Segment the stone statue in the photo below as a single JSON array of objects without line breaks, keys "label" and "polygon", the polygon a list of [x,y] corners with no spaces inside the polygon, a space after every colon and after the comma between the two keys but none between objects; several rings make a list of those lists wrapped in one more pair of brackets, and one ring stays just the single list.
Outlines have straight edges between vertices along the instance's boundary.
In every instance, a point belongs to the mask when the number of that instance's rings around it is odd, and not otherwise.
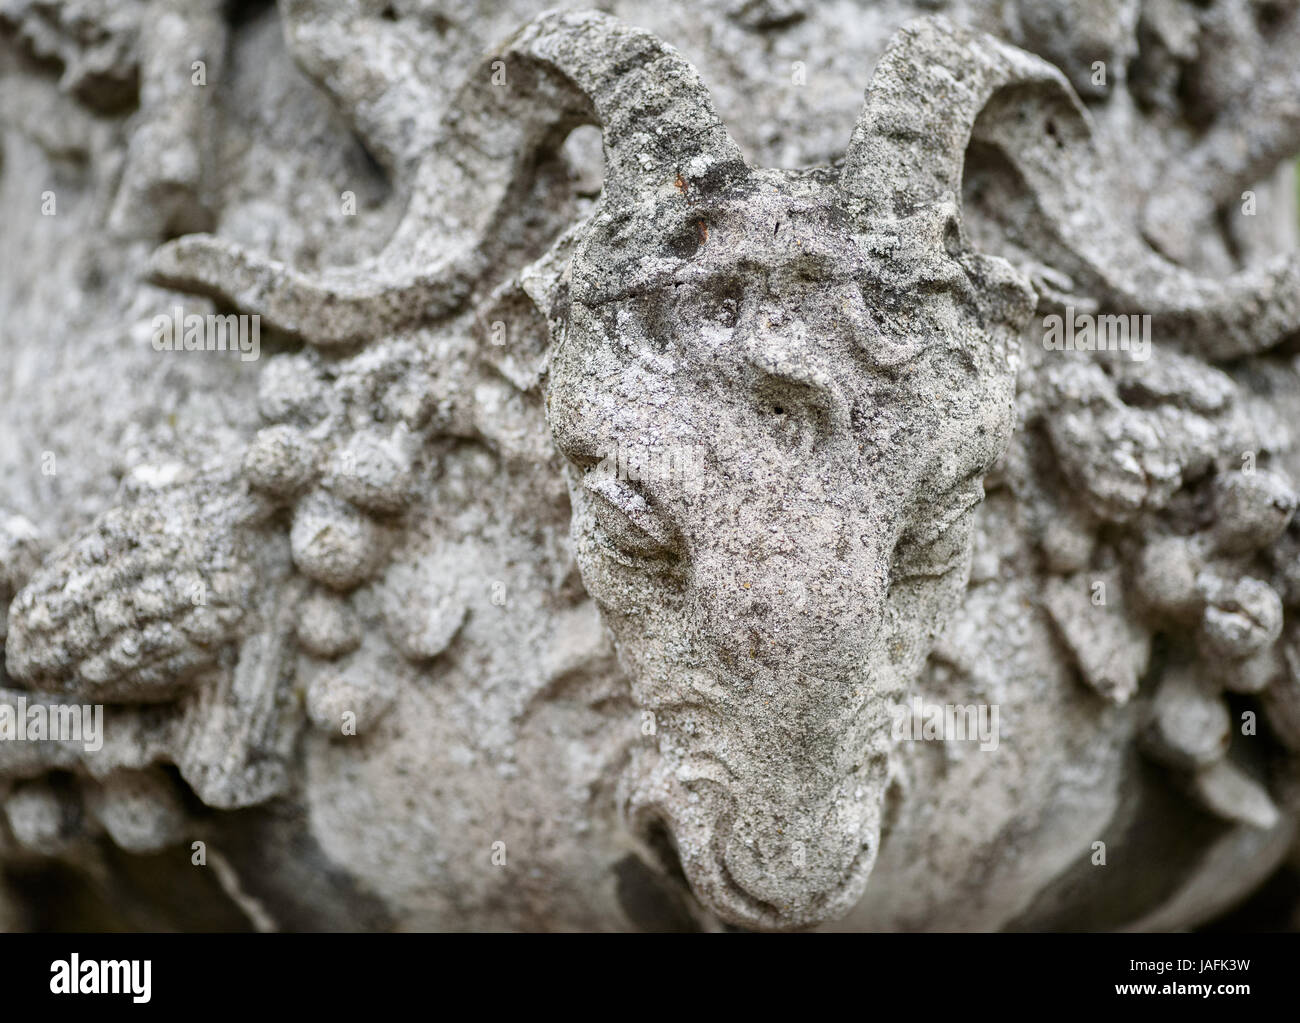
[{"label": "stone statue", "polygon": [[[0,612],[0,925],[295,929],[1154,929],[1196,926],[1247,896],[1294,853],[1300,798],[1300,526],[1295,529],[1300,288],[1295,199],[1283,161],[1300,149],[1300,73],[1258,57],[1300,35],[1300,5],[1158,1],[864,4],[855,27],[799,1],[615,6],[617,12],[300,0],[237,15],[210,4],[6,1],[3,203],[15,212],[7,309]],[[824,101],[825,121],[737,66],[763,48]],[[670,28],[675,15],[710,29],[710,89]],[[69,879],[63,903],[37,920],[22,890],[52,870]],[[864,84],[867,98],[836,142],[830,130]],[[1226,51],[1254,56],[1261,81],[1243,81]],[[152,891],[140,864],[188,900]]]}]

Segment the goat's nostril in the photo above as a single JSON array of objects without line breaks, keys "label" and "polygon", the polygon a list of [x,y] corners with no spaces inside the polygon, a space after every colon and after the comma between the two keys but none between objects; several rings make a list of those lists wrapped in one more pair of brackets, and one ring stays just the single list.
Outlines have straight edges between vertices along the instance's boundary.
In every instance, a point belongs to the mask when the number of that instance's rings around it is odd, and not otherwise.
[{"label": "goat's nostril", "polygon": [[663,819],[656,816],[647,825],[642,833],[642,840],[665,875],[680,883],[685,888],[689,884],[677,848],[670,831]]}]

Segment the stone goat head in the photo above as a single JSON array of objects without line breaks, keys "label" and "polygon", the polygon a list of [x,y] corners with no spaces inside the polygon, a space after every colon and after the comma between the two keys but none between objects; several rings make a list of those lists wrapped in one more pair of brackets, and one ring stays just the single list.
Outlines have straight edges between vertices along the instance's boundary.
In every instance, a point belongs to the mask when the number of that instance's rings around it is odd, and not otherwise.
[{"label": "stone goat head", "polygon": [[956,202],[964,144],[927,137],[914,108],[966,87],[934,70],[900,99],[897,73],[907,41],[886,57],[842,167],[799,171],[750,169],[725,131],[693,69],[672,49],[639,31],[593,16],[560,16],[531,25],[506,52],[516,61],[572,81],[588,99],[605,136],[604,200],[577,237],[555,301],[547,406],[552,436],[568,462],[576,553],[586,587],[603,611],[641,708],[655,716],[655,751],[636,758],[623,786],[627,809],[643,833],[667,832],[697,893],[726,920],[753,928],[804,927],[849,909],[862,893],[876,854],[886,785],[889,711],[923,663],[947,609],[966,584],[974,511],[983,496],[983,477],[1012,433],[1016,335],[1033,308],[1033,292],[1007,262],[976,253],[964,242]]}]

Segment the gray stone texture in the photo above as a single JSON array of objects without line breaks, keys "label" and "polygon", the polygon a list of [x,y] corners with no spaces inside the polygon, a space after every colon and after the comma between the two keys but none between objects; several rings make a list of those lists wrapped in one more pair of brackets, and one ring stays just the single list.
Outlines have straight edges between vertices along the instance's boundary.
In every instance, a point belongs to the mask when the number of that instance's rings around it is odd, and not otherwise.
[{"label": "gray stone texture", "polygon": [[[1294,851],[1300,811],[1300,524],[1292,524],[1300,466],[1300,265],[1293,156],[1300,150],[1300,3],[1244,0],[703,0],[694,4],[614,0],[595,12],[514,0],[282,0],[278,5],[158,0],[0,0],[0,705],[103,705],[104,743],[0,741],[0,926],[403,930],[1176,929],[1196,926],[1246,897]],[[256,351],[158,351],[156,317],[257,315]],[[899,735],[899,709],[913,702],[997,709],[997,745]],[[1149,353],[1059,350],[1044,343],[1049,319],[1122,317],[1149,333]],[[38,914],[25,881],[57,869],[67,892]]]}]

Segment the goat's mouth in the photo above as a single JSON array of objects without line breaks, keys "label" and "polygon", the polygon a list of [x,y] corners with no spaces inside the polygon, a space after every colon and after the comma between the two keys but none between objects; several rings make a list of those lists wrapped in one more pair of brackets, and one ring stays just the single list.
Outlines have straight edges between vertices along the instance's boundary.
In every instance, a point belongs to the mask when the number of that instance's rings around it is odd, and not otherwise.
[{"label": "goat's mouth", "polygon": [[692,787],[692,798],[682,802],[670,800],[636,808],[633,821],[668,873],[685,881],[702,904],[730,925],[756,930],[779,931],[805,929],[846,914],[862,896],[875,862],[879,831],[869,823],[858,829],[836,829],[820,836],[827,848],[854,852],[842,870],[828,869],[828,863],[806,871],[798,860],[784,859],[778,873],[773,863],[756,874],[753,863],[745,864],[747,846],[736,826],[737,799],[723,786],[712,783]]},{"label": "goat's mouth", "polygon": [[712,904],[718,914],[730,923],[758,930],[777,931],[805,929],[842,916],[850,910],[862,896],[874,865],[876,851],[874,842],[862,842],[857,853],[838,880],[828,887],[809,893],[801,893],[797,903],[781,902],[755,894],[737,879],[728,865],[725,855],[715,860],[716,875],[720,882],[721,893],[713,897]]}]

